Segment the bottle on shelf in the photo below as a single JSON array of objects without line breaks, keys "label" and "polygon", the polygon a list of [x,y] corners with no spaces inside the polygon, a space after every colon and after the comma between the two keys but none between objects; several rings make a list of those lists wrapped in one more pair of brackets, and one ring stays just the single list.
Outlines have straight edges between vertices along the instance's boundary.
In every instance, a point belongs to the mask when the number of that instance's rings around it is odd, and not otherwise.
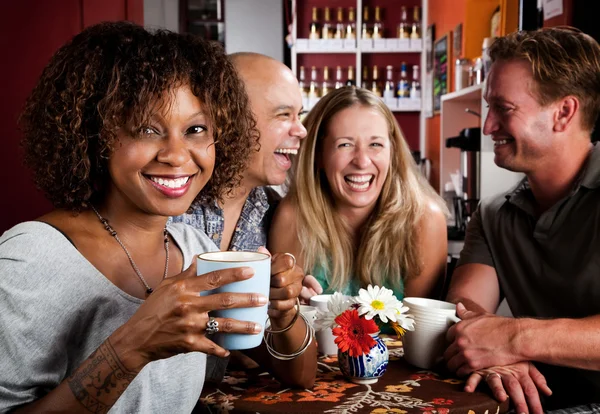
[{"label": "bottle on shelf", "polygon": [[399,25],[398,24],[397,37],[400,39],[409,39],[410,37],[410,32],[411,28],[408,19],[407,9],[406,6],[402,6],[401,9],[401,19]]},{"label": "bottle on shelf", "polygon": [[395,91],[395,86],[393,80],[393,66],[389,65],[386,68],[386,80],[384,89],[383,94],[383,98],[387,100],[388,99],[394,99],[395,97],[396,89]]},{"label": "bottle on shelf", "polygon": [[353,66],[349,66],[348,69],[348,76],[345,85],[348,86],[354,86],[356,85],[354,77],[354,68]]},{"label": "bottle on shelf", "polygon": [[317,80],[317,70],[315,66],[312,66],[311,71],[311,80],[309,88],[308,99],[308,106],[311,107],[317,103],[321,96],[321,92],[318,85]]},{"label": "bottle on shelf", "polygon": [[343,39],[345,35],[345,28],[343,18],[343,10],[341,7],[337,7],[337,21],[335,29],[334,38],[337,39]]},{"label": "bottle on shelf", "polygon": [[324,96],[331,91],[331,85],[329,81],[329,70],[328,66],[324,66],[323,71],[323,80],[321,90],[321,96]]},{"label": "bottle on shelf", "polygon": [[381,18],[380,7],[376,6],[375,9],[375,21],[373,25],[373,29],[372,36],[373,39],[379,39],[384,38],[384,32],[383,23],[381,22]]},{"label": "bottle on shelf", "polygon": [[373,66],[372,74],[371,91],[377,95],[377,96],[382,97],[382,90],[381,86],[379,82],[378,69],[377,65]]},{"label": "bottle on shelf", "polygon": [[341,66],[337,66],[336,69],[336,76],[335,89],[338,89],[344,86],[344,84],[342,80],[342,70]]},{"label": "bottle on shelf", "polygon": [[303,100],[307,98],[309,89],[306,83],[305,74],[305,70],[304,66],[300,66],[299,73],[299,85],[300,91],[302,95]]},{"label": "bottle on shelf", "polygon": [[369,21],[369,10],[368,6],[364,6],[363,12],[363,16],[362,31],[361,31],[363,40],[364,39],[371,39],[372,37],[373,29]]},{"label": "bottle on shelf", "polygon": [[368,70],[367,66],[363,66],[363,70],[361,83],[361,87],[364,88],[368,88]]},{"label": "bottle on shelf", "polygon": [[413,18],[411,31],[410,38],[413,39],[420,39],[421,37],[421,29],[420,14],[420,10],[419,6],[415,6],[413,9]]},{"label": "bottle on shelf", "polygon": [[410,92],[410,87],[408,82],[407,69],[406,63],[402,62],[401,66],[400,79],[397,85],[396,96],[400,99],[409,98]]},{"label": "bottle on shelf", "polygon": [[348,20],[346,25],[345,38],[348,39],[356,39],[356,29],[355,16],[355,12],[353,7],[349,7],[348,14]]},{"label": "bottle on shelf", "polygon": [[411,85],[409,97],[412,99],[420,99],[421,97],[421,89],[419,79],[419,65],[413,65],[412,83]]},{"label": "bottle on shelf", "polygon": [[319,39],[320,37],[320,26],[318,22],[318,18],[317,9],[318,8],[314,7],[312,9],[312,20],[309,27],[309,39]]},{"label": "bottle on shelf", "polygon": [[321,38],[324,39],[329,39],[333,37],[332,34],[334,30],[332,25],[331,22],[330,15],[330,11],[329,7],[325,7],[324,10],[324,17],[323,24],[321,30]]}]

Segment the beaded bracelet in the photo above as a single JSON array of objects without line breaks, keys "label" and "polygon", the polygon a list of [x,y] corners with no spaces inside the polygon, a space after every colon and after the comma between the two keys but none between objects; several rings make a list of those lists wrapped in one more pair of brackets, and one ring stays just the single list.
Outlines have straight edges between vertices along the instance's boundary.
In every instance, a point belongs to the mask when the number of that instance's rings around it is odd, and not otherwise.
[{"label": "beaded bracelet", "polygon": [[299,349],[299,350],[291,354],[283,354],[275,350],[271,345],[272,337],[271,333],[266,332],[263,340],[266,346],[267,350],[272,357],[279,360],[289,360],[293,359],[302,354],[308,349],[313,340],[314,334],[314,329],[307,319],[304,315],[300,314],[300,315],[305,322],[306,328],[306,334],[302,344]]},{"label": "beaded bracelet", "polygon": [[[265,328],[265,333],[274,334],[278,334],[283,333],[289,330],[295,323],[301,313],[300,310],[300,302],[298,296],[296,299],[296,313],[288,326],[280,330],[274,330]],[[271,327],[270,317],[267,326]]]}]

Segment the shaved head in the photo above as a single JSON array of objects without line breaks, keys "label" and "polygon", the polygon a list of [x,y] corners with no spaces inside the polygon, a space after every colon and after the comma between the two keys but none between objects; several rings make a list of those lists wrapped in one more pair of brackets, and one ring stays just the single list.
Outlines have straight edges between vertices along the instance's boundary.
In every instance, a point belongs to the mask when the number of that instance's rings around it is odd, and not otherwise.
[{"label": "shaved head", "polygon": [[257,94],[264,95],[268,89],[281,87],[284,84],[292,83],[298,87],[296,78],[290,69],[285,65],[279,61],[268,56],[257,53],[247,52],[241,52],[229,55],[231,60],[245,84],[246,89],[253,107],[255,107]]},{"label": "shaved head", "polygon": [[298,82],[295,75],[287,66],[273,58],[257,53],[243,52],[230,55],[230,58],[243,82],[250,101],[251,108],[256,118],[260,136],[260,149],[253,157],[242,181],[246,188],[268,185],[279,185],[285,181],[286,173],[291,166],[289,154],[296,151],[300,144],[300,140],[306,135],[306,131],[302,125],[299,118],[302,111],[302,98]]}]

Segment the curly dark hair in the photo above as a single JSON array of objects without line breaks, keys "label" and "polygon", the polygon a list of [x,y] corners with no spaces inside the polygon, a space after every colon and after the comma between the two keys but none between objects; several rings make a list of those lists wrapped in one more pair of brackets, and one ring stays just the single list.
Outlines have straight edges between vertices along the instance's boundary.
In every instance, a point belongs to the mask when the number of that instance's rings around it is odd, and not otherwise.
[{"label": "curly dark hair", "polygon": [[56,208],[63,208],[79,211],[88,206],[90,201],[102,199],[109,178],[107,163],[114,149],[117,129],[126,128],[134,135],[148,121],[164,94],[177,86],[188,85],[204,105],[213,128],[216,158],[212,177],[193,203],[221,200],[239,184],[251,152],[258,148],[258,132],[243,84],[221,46],[190,35],[178,34],[164,30],[152,33],[137,25],[126,22],[99,23],[86,29],[57,51],[45,69],[27,101],[20,121],[24,134],[25,162],[33,171],[34,181]]}]

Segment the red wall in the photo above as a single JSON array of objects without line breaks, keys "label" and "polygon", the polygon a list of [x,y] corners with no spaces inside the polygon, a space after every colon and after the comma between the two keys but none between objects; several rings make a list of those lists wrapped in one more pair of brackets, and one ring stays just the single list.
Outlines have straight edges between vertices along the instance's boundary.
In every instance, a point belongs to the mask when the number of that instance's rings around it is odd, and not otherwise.
[{"label": "red wall", "polygon": [[42,70],[54,52],[63,44],[85,27],[105,20],[130,20],[143,25],[143,0],[20,0],[1,2],[0,7],[0,86],[3,95],[0,101],[0,125],[2,125],[2,148],[0,152],[0,180],[3,184],[0,196],[0,234],[18,222],[33,219],[51,210],[52,206],[34,186],[27,169],[23,166],[21,149],[19,144],[21,137],[17,125],[17,120],[26,99]]},{"label": "red wall", "polygon": [[[428,25],[435,25],[435,40],[455,29],[456,26],[463,21],[466,13],[466,0],[456,0],[452,1],[442,0],[429,0],[428,5]],[[431,176],[430,180],[433,187],[439,191],[440,130],[440,115],[434,115],[432,118],[426,119],[425,132],[426,153],[425,157],[431,160]],[[454,79],[450,79],[451,84]],[[452,86],[450,90],[454,90]]]}]

